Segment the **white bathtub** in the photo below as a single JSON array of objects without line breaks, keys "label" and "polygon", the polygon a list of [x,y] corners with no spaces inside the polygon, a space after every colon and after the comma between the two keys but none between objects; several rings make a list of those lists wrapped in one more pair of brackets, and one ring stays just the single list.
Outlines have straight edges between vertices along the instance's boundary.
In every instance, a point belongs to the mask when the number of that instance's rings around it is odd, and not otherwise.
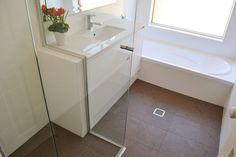
[{"label": "white bathtub", "polygon": [[176,47],[161,43],[159,43],[149,40],[144,40],[141,69],[139,76],[140,79],[159,86],[199,99],[222,106],[232,87],[234,83],[234,78],[233,71],[231,67],[232,64],[230,60],[220,58],[216,56],[205,54],[200,53],[178,47]]}]

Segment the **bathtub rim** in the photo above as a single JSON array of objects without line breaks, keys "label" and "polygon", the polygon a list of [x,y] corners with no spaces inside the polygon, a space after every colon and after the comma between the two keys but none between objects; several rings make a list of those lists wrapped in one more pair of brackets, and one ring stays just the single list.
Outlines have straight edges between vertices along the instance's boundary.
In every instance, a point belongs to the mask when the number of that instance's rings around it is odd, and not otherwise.
[{"label": "bathtub rim", "polygon": [[233,66],[231,62],[227,61],[230,65],[231,67],[231,71],[227,76],[229,77],[222,77],[226,75],[227,74],[219,75],[214,75],[199,71],[192,69],[179,65],[168,62],[155,58],[146,56],[143,53],[142,57],[142,61],[143,60],[153,63],[159,64],[159,65],[171,68],[182,71],[193,74],[198,76],[203,77],[210,79],[211,79],[228,84],[233,86],[235,82],[235,79],[230,75],[233,75],[234,71],[233,70]]}]

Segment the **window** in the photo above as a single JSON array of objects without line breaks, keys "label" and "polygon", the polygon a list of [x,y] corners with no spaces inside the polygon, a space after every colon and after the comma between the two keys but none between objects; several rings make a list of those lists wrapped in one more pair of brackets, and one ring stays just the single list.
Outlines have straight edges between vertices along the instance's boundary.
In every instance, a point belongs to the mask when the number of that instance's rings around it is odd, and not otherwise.
[{"label": "window", "polygon": [[232,10],[234,4],[234,0],[154,0],[153,7],[152,24],[176,30],[197,34],[220,39],[224,38],[225,33]]}]

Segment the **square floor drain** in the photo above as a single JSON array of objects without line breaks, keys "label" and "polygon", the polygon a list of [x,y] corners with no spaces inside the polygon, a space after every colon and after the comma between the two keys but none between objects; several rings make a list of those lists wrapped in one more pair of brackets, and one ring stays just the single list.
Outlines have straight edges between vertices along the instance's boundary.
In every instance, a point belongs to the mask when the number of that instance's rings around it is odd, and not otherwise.
[{"label": "square floor drain", "polygon": [[158,108],[156,108],[153,112],[153,114],[160,117],[164,117],[166,111],[162,109]]}]

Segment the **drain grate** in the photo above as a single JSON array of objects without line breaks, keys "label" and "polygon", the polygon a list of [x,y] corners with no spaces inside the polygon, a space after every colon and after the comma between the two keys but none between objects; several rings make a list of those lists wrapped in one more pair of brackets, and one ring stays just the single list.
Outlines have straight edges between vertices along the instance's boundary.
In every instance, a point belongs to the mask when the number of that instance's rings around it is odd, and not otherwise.
[{"label": "drain grate", "polygon": [[153,112],[153,114],[160,117],[164,117],[164,116],[166,112],[165,110],[158,108],[156,108]]}]

